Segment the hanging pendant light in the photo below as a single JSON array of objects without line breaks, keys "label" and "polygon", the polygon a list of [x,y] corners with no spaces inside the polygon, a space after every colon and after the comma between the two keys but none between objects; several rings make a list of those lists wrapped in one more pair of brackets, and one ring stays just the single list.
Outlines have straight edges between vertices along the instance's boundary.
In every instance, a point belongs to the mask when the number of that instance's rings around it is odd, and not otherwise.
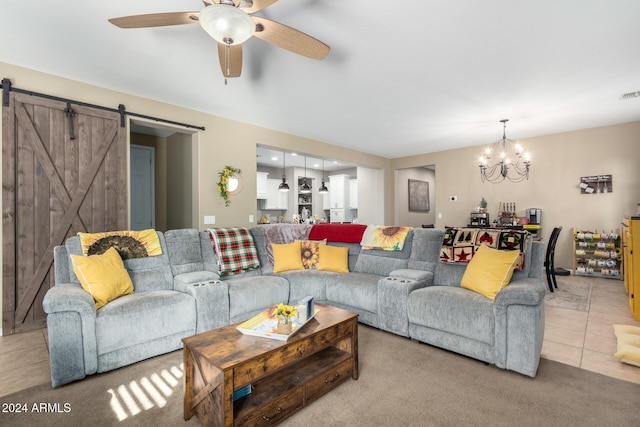
[{"label": "hanging pendant light", "polygon": [[303,183],[300,188],[300,193],[302,194],[306,194],[311,193],[311,188],[307,183],[307,179],[306,174],[307,176],[306,169],[306,155],[304,158],[305,165],[304,166],[304,174]]},{"label": "hanging pendant light", "polygon": [[[503,135],[502,139],[494,143],[492,147],[488,147],[480,158],[480,164],[479,164],[482,182],[500,183],[506,179],[512,182],[520,182],[528,179],[531,162],[529,152],[523,153],[523,147],[511,140],[506,138],[506,123],[509,119],[504,119],[499,122],[503,123]],[[497,162],[492,165],[488,164],[492,156],[498,156]]]},{"label": "hanging pendant light", "polygon": [[281,192],[287,192],[290,190],[289,186],[286,181],[285,168],[285,158],[286,154],[287,153],[283,152],[283,170],[282,181],[277,189]]},{"label": "hanging pendant light", "polygon": [[324,173],[324,158],[322,161],[322,184],[318,191],[319,194],[327,194],[329,191],[327,187],[326,188]]}]

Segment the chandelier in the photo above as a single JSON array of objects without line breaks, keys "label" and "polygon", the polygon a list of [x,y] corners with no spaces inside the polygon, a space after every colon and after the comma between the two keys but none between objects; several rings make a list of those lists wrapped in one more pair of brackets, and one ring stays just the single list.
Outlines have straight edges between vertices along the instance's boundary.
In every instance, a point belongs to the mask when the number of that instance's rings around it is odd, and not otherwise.
[{"label": "chandelier", "polygon": [[[503,119],[503,135],[502,139],[496,142],[490,147],[486,148],[484,154],[480,156],[480,172],[482,182],[500,183],[506,179],[512,182],[520,182],[528,179],[531,162],[529,152],[523,153],[523,147],[519,144],[511,140],[506,138],[506,123],[509,119]],[[498,156],[494,164],[489,164],[493,156]]]}]

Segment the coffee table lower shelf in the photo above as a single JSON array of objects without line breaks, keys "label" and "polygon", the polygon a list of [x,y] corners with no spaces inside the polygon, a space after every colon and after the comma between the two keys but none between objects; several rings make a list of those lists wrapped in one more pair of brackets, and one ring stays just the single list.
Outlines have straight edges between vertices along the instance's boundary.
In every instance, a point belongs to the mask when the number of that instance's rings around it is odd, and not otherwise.
[{"label": "coffee table lower shelf", "polygon": [[248,426],[269,425],[279,422],[319,397],[323,395],[352,376],[352,355],[334,347],[329,347],[321,351],[260,380],[252,384],[252,393],[234,402],[234,425],[241,426]]}]

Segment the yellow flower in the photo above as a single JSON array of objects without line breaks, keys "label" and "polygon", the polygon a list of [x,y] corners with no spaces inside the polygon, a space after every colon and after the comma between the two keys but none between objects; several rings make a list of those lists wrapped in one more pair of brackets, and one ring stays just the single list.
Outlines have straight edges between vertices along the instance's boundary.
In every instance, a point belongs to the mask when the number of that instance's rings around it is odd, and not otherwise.
[{"label": "yellow flower", "polygon": [[225,207],[230,205],[228,186],[229,177],[241,173],[241,170],[235,168],[231,166],[225,166],[222,172],[219,173],[220,179],[217,185],[218,187],[218,191],[220,195],[225,201]]},{"label": "yellow flower", "polygon": [[287,305],[282,304],[284,303],[279,303],[273,310],[272,314],[275,316],[282,316],[288,319],[292,317],[297,315],[297,308],[293,306]]}]

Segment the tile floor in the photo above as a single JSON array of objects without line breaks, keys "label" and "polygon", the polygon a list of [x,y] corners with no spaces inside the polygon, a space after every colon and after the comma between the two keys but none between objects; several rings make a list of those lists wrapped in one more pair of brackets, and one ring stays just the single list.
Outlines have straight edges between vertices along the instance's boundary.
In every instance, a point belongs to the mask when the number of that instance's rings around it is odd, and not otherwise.
[{"label": "tile floor", "polygon": [[[546,307],[546,318],[545,337],[541,357],[640,384],[640,368],[624,364],[612,355],[616,352],[616,339],[611,325],[620,323],[640,326],[640,322],[634,320],[630,312],[623,281],[591,278],[593,285],[589,312],[585,312],[549,306]],[[50,379],[47,336],[46,329],[9,336],[0,337],[0,397],[40,384],[48,383]],[[572,275],[560,280],[577,280]]]}]

